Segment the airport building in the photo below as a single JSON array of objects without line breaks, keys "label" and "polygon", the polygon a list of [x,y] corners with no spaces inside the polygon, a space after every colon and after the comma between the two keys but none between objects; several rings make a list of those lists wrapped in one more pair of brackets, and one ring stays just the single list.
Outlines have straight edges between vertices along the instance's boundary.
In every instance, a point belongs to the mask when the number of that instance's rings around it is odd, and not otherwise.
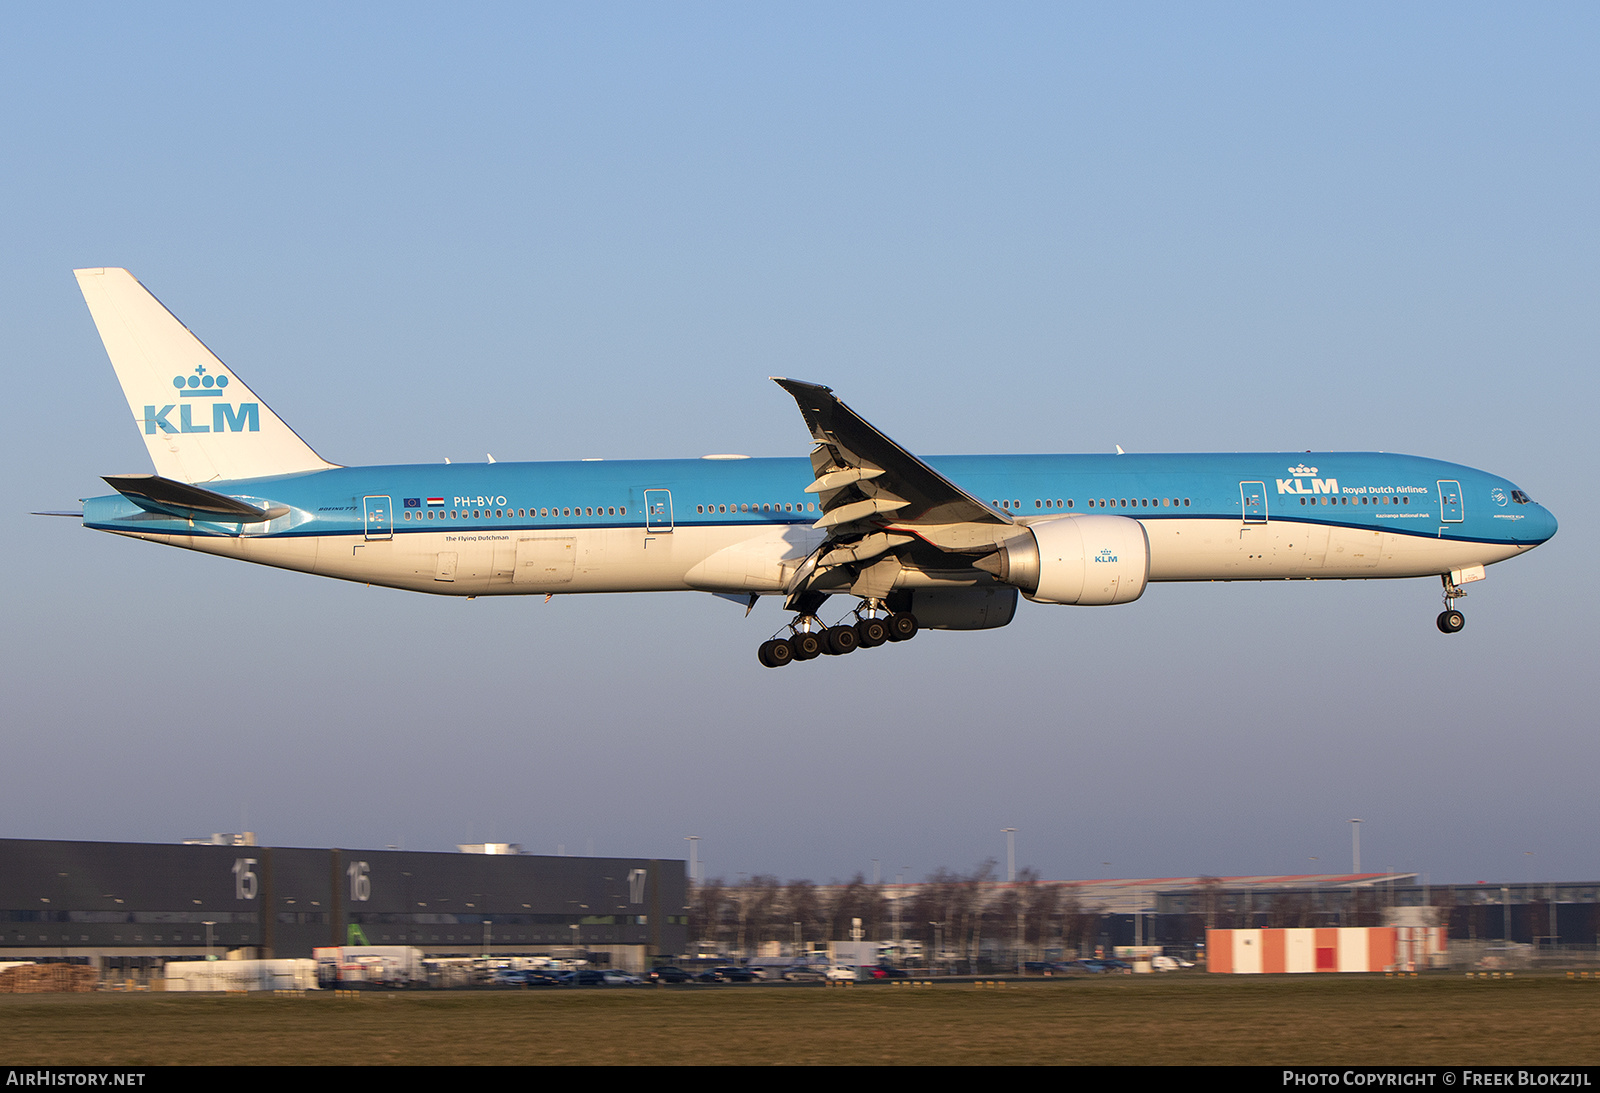
[{"label": "airport building", "polygon": [[263,847],[252,845],[177,845],[19,840],[0,840],[0,960],[67,960],[87,961],[108,974],[137,974],[173,959],[231,955],[255,958],[311,957],[314,947],[336,945],[406,945],[432,956],[585,955],[595,963],[630,970],[644,969],[656,955],[683,953],[687,947],[687,874],[682,860],[540,856],[510,853],[459,853]]},{"label": "airport building", "polygon": [[1298,971],[1307,952],[1313,970],[1347,970],[1372,964],[1370,952],[1355,960],[1354,931],[1387,930],[1385,944],[1406,942],[1405,961],[1415,966],[1520,967],[1600,962],[1600,882],[1445,885],[1423,883],[1416,873],[1215,876],[1007,882],[949,875],[918,883],[783,886],[754,878],[740,885],[703,885],[693,890],[692,941],[699,952],[732,956],[803,951],[846,936],[879,943],[905,962],[965,973],[992,974],[1026,963],[1154,950],[1199,961],[1206,952],[1208,935],[1221,931],[1299,930],[1282,962]]}]

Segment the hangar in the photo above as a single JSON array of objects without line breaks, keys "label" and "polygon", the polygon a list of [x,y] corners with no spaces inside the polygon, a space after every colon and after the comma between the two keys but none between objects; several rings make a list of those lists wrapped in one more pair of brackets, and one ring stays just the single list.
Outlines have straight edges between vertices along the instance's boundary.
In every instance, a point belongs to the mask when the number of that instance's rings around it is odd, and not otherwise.
[{"label": "hangar", "polygon": [[266,958],[309,957],[316,946],[355,944],[415,946],[430,956],[526,955],[581,950],[600,962],[631,970],[645,968],[653,956],[685,952],[687,945],[687,876],[682,860],[271,847],[248,845],[181,845],[0,839],[0,959],[78,959],[105,970],[149,968],[172,958],[234,955]]}]

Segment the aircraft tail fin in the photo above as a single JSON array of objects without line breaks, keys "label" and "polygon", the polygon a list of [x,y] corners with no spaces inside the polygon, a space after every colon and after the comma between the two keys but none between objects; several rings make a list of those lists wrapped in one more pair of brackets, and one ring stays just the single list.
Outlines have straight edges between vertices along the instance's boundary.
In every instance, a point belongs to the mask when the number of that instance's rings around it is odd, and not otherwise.
[{"label": "aircraft tail fin", "polygon": [[335,466],[324,461],[126,270],[116,268],[76,269],[75,275],[159,476],[186,483],[261,477],[326,469]]}]

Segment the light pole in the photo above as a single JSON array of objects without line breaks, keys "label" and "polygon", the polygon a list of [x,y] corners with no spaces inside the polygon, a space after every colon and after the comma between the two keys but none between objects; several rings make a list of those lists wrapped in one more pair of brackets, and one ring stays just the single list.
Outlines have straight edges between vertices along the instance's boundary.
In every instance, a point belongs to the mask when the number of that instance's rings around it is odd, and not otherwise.
[{"label": "light pole", "polygon": [[699,880],[697,873],[697,844],[700,838],[696,835],[685,836],[686,841],[690,841],[690,881],[691,885],[698,884]]},{"label": "light pole", "polygon": [[[1009,827],[1002,830],[1007,840],[1007,880],[1009,885],[1015,885],[1016,875],[1014,845],[1014,838],[1017,828]],[[1019,899],[1017,918],[1016,955],[1017,974],[1022,974],[1023,924],[1023,914]]]},{"label": "light pole", "polygon": [[1359,826],[1363,821],[1357,817],[1348,821],[1352,827],[1352,833],[1353,873],[1359,874],[1361,870],[1360,863],[1360,849]]},{"label": "light pole", "polygon": [[897,885],[896,893],[890,901],[890,905],[892,920],[892,950],[895,960],[900,960],[902,956],[900,949],[900,911],[899,902],[902,894]]},{"label": "light pole", "polygon": [[580,929],[583,912],[590,908],[576,899],[567,901],[576,921],[570,923],[568,927],[572,930],[573,962],[574,973],[576,973],[579,963],[587,963],[582,957]]}]

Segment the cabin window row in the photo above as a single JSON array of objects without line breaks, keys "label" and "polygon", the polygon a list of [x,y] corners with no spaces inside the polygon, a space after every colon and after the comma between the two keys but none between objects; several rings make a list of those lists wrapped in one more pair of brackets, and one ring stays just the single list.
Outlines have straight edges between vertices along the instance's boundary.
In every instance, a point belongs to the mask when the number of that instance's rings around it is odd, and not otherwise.
[{"label": "cabin window row", "polygon": [[814,502],[796,503],[750,503],[707,505],[696,505],[696,512],[700,514],[755,512],[814,512],[816,507]]},{"label": "cabin window row", "polygon": [[[1409,505],[1409,498],[1405,496],[1379,496],[1375,497],[1359,496],[1358,504],[1389,505]],[[1337,497],[1300,497],[1300,504],[1304,506],[1348,504],[1353,503],[1351,498],[1347,496]]]},{"label": "cabin window row", "polygon": [[[1191,504],[1189,498],[1092,499],[1086,500],[1086,508],[1132,508],[1187,507]],[[1076,506],[1073,499],[1045,499],[1035,499],[1035,509],[1072,509]],[[1009,511],[1019,511],[1022,507],[1022,502],[1018,500],[997,499],[991,502],[996,507]]]},{"label": "cabin window row", "polygon": [[518,509],[427,510],[417,512],[405,511],[403,519],[408,521],[498,518],[539,518],[585,516],[627,516],[627,506],[573,506],[569,507],[558,507]]}]

